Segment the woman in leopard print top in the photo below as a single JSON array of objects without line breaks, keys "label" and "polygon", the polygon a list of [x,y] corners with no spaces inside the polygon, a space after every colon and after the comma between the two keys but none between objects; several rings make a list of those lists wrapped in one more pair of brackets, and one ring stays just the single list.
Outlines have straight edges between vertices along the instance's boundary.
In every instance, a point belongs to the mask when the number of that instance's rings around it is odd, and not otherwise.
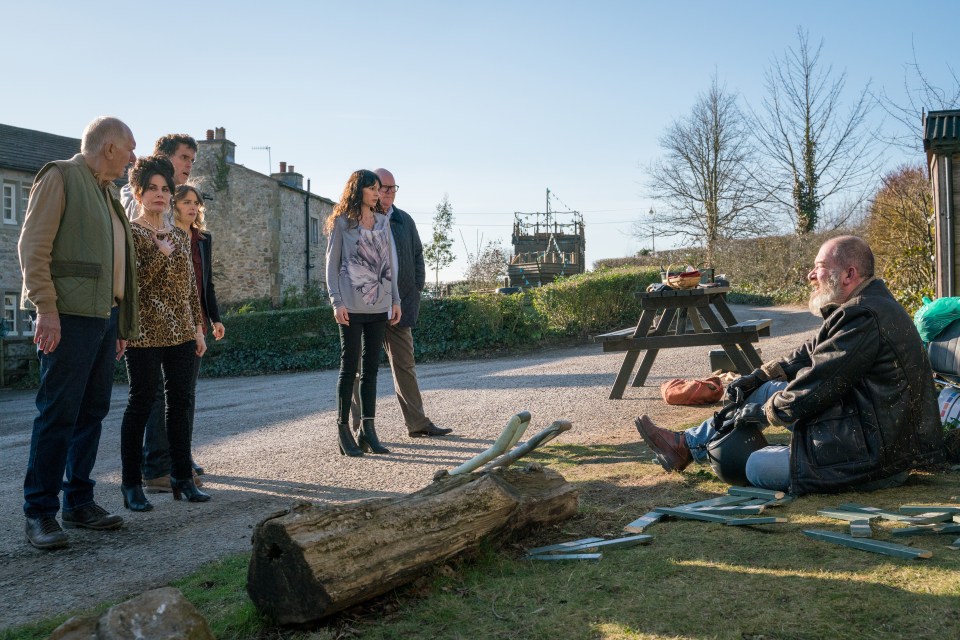
[{"label": "woman in leopard print top", "polygon": [[172,462],[171,483],[176,500],[185,495],[190,502],[208,501],[211,496],[198,490],[192,478],[189,410],[193,393],[193,370],[195,358],[206,351],[198,292],[196,286],[189,238],[182,229],[166,226],[163,215],[169,208],[174,187],[172,163],[164,157],[154,156],[139,159],[131,170],[129,179],[138,207],[139,216],[133,220],[131,226],[137,257],[141,335],[127,344],[126,361],[130,384],[128,403],[121,426],[122,490],[125,507],[135,511],[147,511],[153,508],[144,494],[142,476],[144,430],[161,376],[164,382],[167,434]]}]

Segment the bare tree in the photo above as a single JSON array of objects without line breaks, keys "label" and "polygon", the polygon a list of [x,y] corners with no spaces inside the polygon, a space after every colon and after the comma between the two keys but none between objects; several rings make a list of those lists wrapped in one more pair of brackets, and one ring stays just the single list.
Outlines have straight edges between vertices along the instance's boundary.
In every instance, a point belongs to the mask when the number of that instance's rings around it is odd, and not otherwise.
[{"label": "bare tree", "polygon": [[475,253],[467,253],[468,268],[465,273],[465,277],[475,289],[487,287],[492,288],[501,286],[503,277],[507,272],[508,258],[500,240],[487,242],[482,249]]},{"label": "bare tree", "polygon": [[[712,263],[715,246],[720,239],[755,235],[764,231],[766,216],[763,208],[770,194],[756,177],[758,169],[755,149],[752,145],[748,121],[738,105],[738,95],[723,88],[714,77],[708,90],[699,96],[689,115],[674,122],[659,141],[664,154],[652,167],[648,186],[652,196],[663,204],[656,213],[657,235],[682,235],[686,240],[705,245],[707,261]],[[642,222],[636,231],[647,233]]]},{"label": "bare tree", "polygon": [[832,67],[821,62],[823,40],[814,48],[810,45],[808,32],[799,27],[797,48],[790,47],[782,58],[775,58],[765,75],[767,95],[763,102],[762,114],[756,118],[759,141],[774,168],[771,184],[775,199],[792,210],[797,233],[806,233],[816,228],[824,202],[840,193],[861,202],[866,198],[878,169],[879,159],[875,132],[867,130],[868,117],[874,103],[870,100],[869,83],[855,97],[846,113],[842,113],[846,73],[835,74]]},{"label": "bare tree", "polygon": [[960,106],[960,78],[950,65],[946,65],[950,78],[950,86],[946,88],[937,87],[923,71],[918,61],[915,46],[912,46],[912,62],[905,64],[902,101],[899,102],[890,97],[885,88],[881,89],[880,93],[874,97],[885,113],[897,123],[896,131],[885,136],[886,141],[903,149],[919,153],[923,152],[921,129],[922,116],[925,111],[954,109]]}]

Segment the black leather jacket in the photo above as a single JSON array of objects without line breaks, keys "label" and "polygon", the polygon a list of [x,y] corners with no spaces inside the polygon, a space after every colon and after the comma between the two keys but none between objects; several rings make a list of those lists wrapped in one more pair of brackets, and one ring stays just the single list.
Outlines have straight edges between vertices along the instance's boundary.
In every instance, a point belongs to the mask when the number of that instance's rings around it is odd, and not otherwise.
[{"label": "black leather jacket", "polygon": [[821,311],[825,320],[817,335],[779,363],[791,384],[771,399],[767,410],[785,423],[794,423],[791,447],[791,491],[796,494],[842,490],[943,460],[943,433],[929,361],[913,322],[882,281],[873,279],[843,305],[826,305]]}]

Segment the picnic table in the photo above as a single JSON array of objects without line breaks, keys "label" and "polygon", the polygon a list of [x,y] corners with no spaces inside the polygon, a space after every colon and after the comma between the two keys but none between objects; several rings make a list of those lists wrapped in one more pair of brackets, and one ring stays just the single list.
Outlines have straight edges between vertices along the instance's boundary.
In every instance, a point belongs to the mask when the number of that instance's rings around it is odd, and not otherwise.
[{"label": "picnic table", "polygon": [[740,374],[748,374],[763,363],[752,343],[759,342],[760,336],[769,336],[771,319],[760,319],[738,322],[725,300],[729,287],[716,286],[710,287],[635,293],[641,304],[642,313],[636,326],[596,336],[595,340],[603,342],[603,352],[626,352],[609,399],[620,399],[641,352],[645,352],[631,386],[643,386],[659,350],[668,348],[717,345],[722,347]]}]

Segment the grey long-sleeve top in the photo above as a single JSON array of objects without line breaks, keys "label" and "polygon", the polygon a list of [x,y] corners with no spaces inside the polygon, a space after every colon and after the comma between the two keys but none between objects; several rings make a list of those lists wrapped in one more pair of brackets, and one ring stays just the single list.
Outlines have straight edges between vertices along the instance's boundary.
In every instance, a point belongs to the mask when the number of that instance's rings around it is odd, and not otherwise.
[{"label": "grey long-sleeve top", "polygon": [[344,306],[349,313],[375,313],[390,312],[393,304],[400,305],[400,299],[395,276],[397,269],[391,248],[391,231],[388,217],[375,213],[374,227],[370,230],[365,229],[343,216],[338,217],[328,239],[326,258],[326,278],[331,303],[336,310]]}]

